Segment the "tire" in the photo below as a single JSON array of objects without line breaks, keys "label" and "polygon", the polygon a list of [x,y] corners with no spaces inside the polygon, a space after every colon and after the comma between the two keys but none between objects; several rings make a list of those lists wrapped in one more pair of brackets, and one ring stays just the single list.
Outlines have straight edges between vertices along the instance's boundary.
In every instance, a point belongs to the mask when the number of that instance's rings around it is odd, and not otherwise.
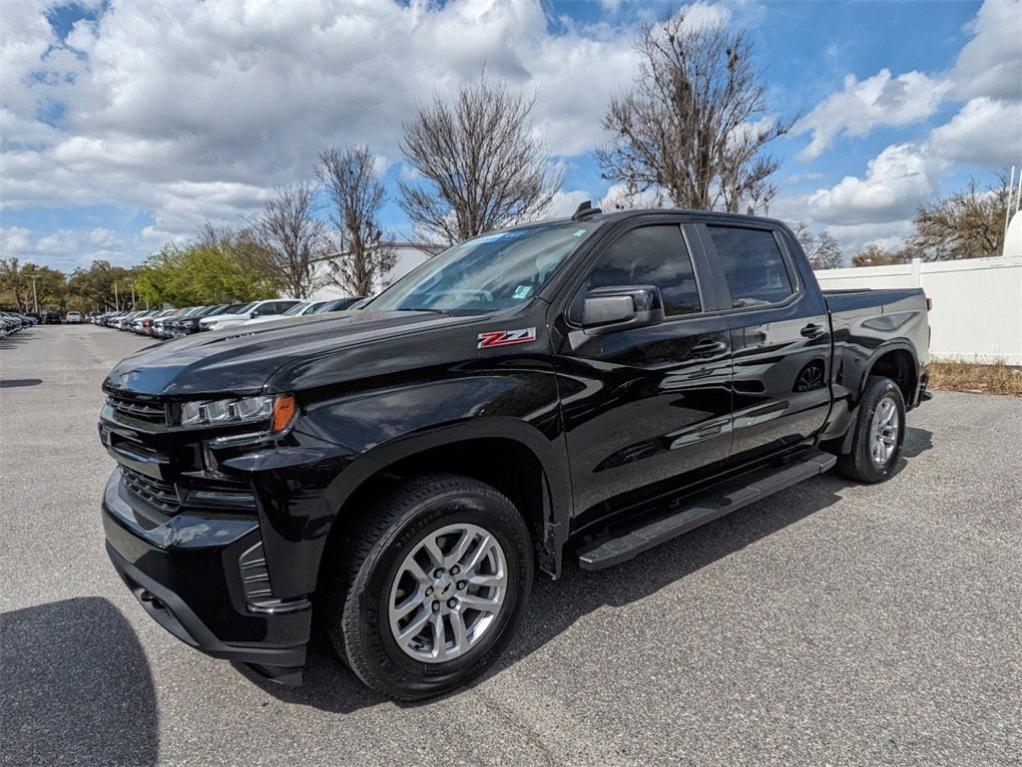
[{"label": "tire", "polygon": [[[855,421],[852,426],[853,434],[850,453],[839,456],[837,467],[840,473],[847,478],[866,483],[877,483],[887,480],[892,476],[901,453],[905,432],[905,406],[902,392],[894,380],[879,376],[869,376],[867,380],[866,387],[860,402]],[[887,412],[892,412],[895,422],[891,430],[888,417],[888,426],[882,428],[887,448],[894,448],[888,453],[873,453],[877,447],[873,430],[874,420],[882,420]],[[878,418],[878,408],[882,412]],[[893,404],[893,411],[888,410]]]},{"label": "tire", "polygon": [[[513,636],[526,607],[533,576],[532,546],[527,526],[512,502],[491,486],[461,475],[437,474],[417,477],[371,500],[363,522],[337,553],[339,564],[329,578],[322,608],[328,636],[337,652],[364,684],[396,700],[418,700],[449,692],[479,675],[499,656]],[[438,552],[454,563],[458,546],[471,534],[472,544],[457,562],[467,570],[476,553],[482,561],[471,573],[472,580],[503,585],[474,586],[452,575],[458,564],[432,568]],[[402,607],[428,591],[433,591],[392,629],[392,605]],[[428,621],[420,634],[399,644],[398,631],[410,632],[423,619]],[[499,607],[487,607],[493,614],[467,606],[470,602],[491,605],[500,600]],[[437,547],[431,552],[425,541],[432,540]]]}]

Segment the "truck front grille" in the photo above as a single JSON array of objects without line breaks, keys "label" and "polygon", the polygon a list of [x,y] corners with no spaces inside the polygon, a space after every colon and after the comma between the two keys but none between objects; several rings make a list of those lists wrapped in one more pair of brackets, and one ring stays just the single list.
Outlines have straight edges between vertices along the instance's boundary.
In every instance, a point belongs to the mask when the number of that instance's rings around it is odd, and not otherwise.
[{"label": "truck front grille", "polygon": [[112,394],[108,395],[107,402],[115,411],[136,419],[153,423],[159,423],[163,424],[167,422],[167,414],[166,407],[163,403],[143,399],[122,394]]},{"label": "truck front grille", "polygon": [[174,485],[148,477],[128,469],[124,469],[124,485],[129,492],[141,500],[168,515],[174,515],[179,511],[181,506],[177,491]]}]

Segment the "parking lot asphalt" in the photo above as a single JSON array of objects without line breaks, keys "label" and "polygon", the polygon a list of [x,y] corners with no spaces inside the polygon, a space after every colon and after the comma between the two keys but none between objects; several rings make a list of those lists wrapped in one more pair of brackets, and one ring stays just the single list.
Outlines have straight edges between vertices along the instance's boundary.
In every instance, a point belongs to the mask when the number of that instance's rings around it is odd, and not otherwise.
[{"label": "parking lot asphalt", "polygon": [[476,685],[434,702],[400,706],[366,691],[322,645],[316,647],[305,687],[294,689],[254,684],[224,662],[204,657],[173,638],[144,614],[107,562],[97,505],[113,463],[96,439],[101,379],[116,360],[151,341],[93,326],[44,326],[0,341],[0,760],[9,765],[647,765],[1019,765],[1022,742],[1022,399],[943,393],[909,416],[904,468],[885,485],[861,487],[831,475],[812,480],[691,533],[612,570],[586,574],[570,564],[561,582],[537,581],[526,618],[510,653]]}]

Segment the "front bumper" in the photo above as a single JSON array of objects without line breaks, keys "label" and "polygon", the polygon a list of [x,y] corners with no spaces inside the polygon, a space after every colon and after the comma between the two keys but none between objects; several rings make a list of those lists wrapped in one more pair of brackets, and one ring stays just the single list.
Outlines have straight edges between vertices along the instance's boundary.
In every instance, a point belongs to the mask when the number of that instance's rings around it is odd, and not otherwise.
[{"label": "front bumper", "polygon": [[261,607],[252,603],[252,590],[246,583],[246,573],[259,572],[262,539],[256,516],[186,508],[170,516],[140,500],[125,486],[125,469],[116,468],[107,484],[102,507],[107,550],[115,569],[149,615],[178,639],[209,655],[242,664],[261,677],[288,684],[300,684],[311,623],[311,605],[305,598]]}]

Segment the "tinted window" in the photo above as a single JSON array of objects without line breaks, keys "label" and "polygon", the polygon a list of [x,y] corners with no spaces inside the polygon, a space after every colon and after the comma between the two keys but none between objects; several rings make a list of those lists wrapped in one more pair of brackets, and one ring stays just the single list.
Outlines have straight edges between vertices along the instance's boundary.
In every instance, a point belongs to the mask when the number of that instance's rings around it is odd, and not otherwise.
[{"label": "tinted window", "polygon": [[781,253],[773,234],[766,230],[721,226],[707,226],[718,256],[721,262],[732,300],[733,308],[775,303],[782,301],[792,294],[793,287]]},{"label": "tinted window", "polygon": [[657,225],[638,228],[625,233],[609,247],[591,274],[584,290],[612,286],[655,285],[661,289],[666,315],[670,316],[701,312],[701,306],[692,263],[680,227],[676,225]]}]

